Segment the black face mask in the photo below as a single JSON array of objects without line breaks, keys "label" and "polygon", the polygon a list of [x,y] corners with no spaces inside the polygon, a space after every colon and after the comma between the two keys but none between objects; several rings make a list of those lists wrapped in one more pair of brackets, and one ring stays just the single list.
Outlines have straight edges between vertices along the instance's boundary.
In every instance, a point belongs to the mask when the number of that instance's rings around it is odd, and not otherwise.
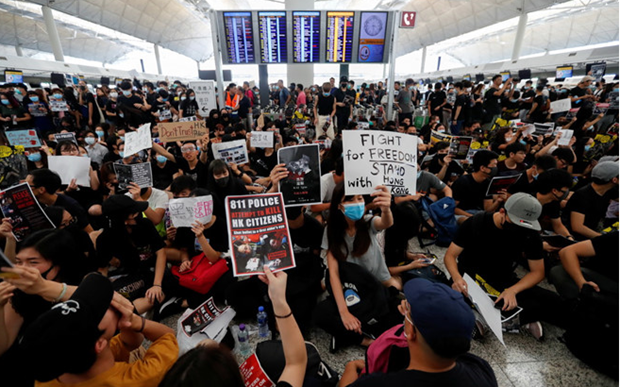
[{"label": "black face mask", "polygon": [[218,178],[220,179],[215,179],[215,183],[220,187],[226,187],[228,184],[230,177],[231,176],[225,176],[227,177]]},{"label": "black face mask", "polygon": [[347,85],[348,84],[344,83],[340,85],[341,88],[346,89]]},{"label": "black face mask", "polygon": [[498,167],[490,167],[492,168],[486,167],[487,168],[491,170],[489,174],[488,172],[489,177],[491,177],[491,178],[497,175],[498,171]]}]

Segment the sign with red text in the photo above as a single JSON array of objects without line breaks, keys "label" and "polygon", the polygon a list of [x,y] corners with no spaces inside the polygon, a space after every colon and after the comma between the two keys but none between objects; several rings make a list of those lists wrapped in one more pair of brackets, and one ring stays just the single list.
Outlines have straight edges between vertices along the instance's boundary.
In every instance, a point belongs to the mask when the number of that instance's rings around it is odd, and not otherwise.
[{"label": "sign with red text", "polygon": [[31,233],[44,229],[56,228],[43,210],[31,191],[30,186],[26,183],[22,183],[0,192],[0,208],[2,212],[3,218],[10,218],[12,226],[12,232],[18,242],[22,240]]},{"label": "sign with red text", "polygon": [[273,387],[274,385],[260,365],[256,354],[253,354],[247,358],[247,359],[239,368],[241,374],[244,380],[244,385],[247,387]]},{"label": "sign with red text", "polygon": [[192,223],[199,222],[205,225],[211,222],[213,211],[213,200],[211,195],[197,197],[185,198],[170,199],[168,209],[173,226],[177,228],[182,227],[192,227]]}]

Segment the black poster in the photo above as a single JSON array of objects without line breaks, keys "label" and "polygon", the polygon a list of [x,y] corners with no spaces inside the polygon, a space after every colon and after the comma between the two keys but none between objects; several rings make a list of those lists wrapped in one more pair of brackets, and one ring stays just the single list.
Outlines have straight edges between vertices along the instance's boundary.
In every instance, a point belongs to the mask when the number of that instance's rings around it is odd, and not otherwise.
[{"label": "black poster", "polygon": [[285,206],[296,206],[303,205],[322,204],[321,195],[320,176],[321,178],[319,148],[319,144],[310,144],[281,148],[278,152],[278,164],[285,164],[289,173],[288,177],[280,181],[280,191],[283,194]]},{"label": "black poster", "polygon": [[28,171],[26,159],[24,152],[24,148],[20,146],[16,147],[0,146],[0,189],[10,187],[15,185],[26,178]]},{"label": "black poster", "polygon": [[21,241],[27,236],[32,233],[44,229],[55,228],[53,224],[47,216],[34,196],[28,184],[24,183],[8,188],[7,190],[0,192],[0,206],[4,218],[10,218],[13,229],[13,233],[17,241]]},{"label": "black poster", "polygon": [[151,165],[150,163],[138,163],[136,164],[113,164],[119,185],[119,189],[123,190],[127,190],[130,182],[132,182],[137,184],[140,188],[151,187],[153,186],[153,181]]}]

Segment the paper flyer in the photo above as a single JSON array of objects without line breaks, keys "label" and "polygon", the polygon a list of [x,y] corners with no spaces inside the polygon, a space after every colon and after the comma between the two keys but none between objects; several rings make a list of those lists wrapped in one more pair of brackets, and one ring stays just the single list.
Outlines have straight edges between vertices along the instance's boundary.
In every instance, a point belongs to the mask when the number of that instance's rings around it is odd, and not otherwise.
[{"label": "paper flyer", "polygon": [[321,190],[320,179],[321,177],[319,147],[317,144],[310,144],[281,148],[278,152],[278,164],[285,164],[289,173],[288,177],[279,182],[279,188],[283,195],[285,206],[321,204]]}]

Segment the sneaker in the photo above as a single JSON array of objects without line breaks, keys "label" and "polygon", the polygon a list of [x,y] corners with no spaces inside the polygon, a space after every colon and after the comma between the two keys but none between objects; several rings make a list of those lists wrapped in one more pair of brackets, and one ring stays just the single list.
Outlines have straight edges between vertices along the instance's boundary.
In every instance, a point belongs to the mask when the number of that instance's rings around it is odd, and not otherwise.
[{"label": "sneaker", "polygon": [[543,334],[543,330],[542,326],[540,322],[536,321],[537,322],[534,322],[523,325],[523,329],[527,332],[529,332],[535,339],[539,341],[543,341],[544,336]]},{"label": "sneaker", "polygon": [[182,305],[183,299],[176,297],[171,297],[159,307],[158,312],[158,320],[162,321],[161,320],[172,315],[179,313],[183,311]]}]

